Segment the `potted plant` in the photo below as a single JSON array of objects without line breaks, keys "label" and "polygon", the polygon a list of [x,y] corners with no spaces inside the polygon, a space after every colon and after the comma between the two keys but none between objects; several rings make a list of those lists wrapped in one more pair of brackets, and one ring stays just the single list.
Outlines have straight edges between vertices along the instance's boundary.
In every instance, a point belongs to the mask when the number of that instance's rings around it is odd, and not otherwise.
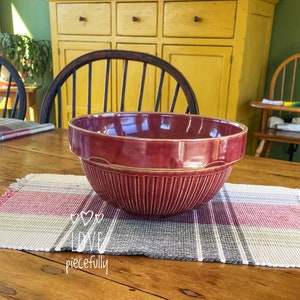
[{"label": "potted plant", "polygon": [[6,33],[0,33],[0,55],[6,58],[12,62],[15,66],[23,78],[43,78],[46,73],[52,72],[52,59],[51,42],[47,40],[36,40],[31,37],[26,35]]}]

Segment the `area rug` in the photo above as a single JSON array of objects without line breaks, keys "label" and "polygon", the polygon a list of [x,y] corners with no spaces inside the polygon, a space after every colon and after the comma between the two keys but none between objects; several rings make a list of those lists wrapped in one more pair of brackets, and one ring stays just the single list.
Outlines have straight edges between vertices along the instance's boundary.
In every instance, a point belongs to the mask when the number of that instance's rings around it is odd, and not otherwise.
[{"label": "area rug", "polygon": [[95,194],[84,176],[48,174],[30,174],[12,184],[0,200],[0,247],[4,248],[41,251],[66,251],[118,255],[144,255],[152,258],[199,261],[279,267],[300,267],[300,189],[294,189],[272,186],[233,184],[226,183],[218,194],[207,204],[198,209],[176,216],[161,218],[143,218],[132,215],[109,205]]}]

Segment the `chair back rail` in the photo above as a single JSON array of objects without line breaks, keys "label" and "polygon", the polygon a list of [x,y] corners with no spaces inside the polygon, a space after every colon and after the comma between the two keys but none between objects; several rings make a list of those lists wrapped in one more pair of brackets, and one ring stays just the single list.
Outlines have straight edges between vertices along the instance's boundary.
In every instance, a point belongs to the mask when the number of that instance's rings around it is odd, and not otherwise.
[{"label": "chair back rail", "polygon": [[295,88],[300,85],[296,83],[298,78],[300,81],[300,73],[298,67],[298,61],[300,57],[300,53],[291,56],[284,60],[276,69],[272,77],[269,90],[269,98],[273,100],[300,101],[300,88],[297,95],[295,95]]}]

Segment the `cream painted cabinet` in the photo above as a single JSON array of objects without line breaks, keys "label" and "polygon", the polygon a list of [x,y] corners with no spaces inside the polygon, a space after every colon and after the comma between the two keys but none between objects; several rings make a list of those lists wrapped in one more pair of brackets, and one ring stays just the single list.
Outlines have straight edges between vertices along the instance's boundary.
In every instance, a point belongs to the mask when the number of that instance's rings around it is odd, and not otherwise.
[{"label": "cream painted cabinet", "polygon": [[[100,49],[105,49],[110,48],[110,43],[102,43],[86,42],[82,43],[77,41],[59,41],[59,57],[58,55],[59,66],[64,66],[69,63],[76,58],[88,52],[94,51]],[[76,103],[77,107],[76,111],[80,114],[86,114],[86,100],[88,95],[82,92],[88,90],[87,83],[87,68],[83,67],[78,71],[77,78],[83,88],[76,91]],[[67,122],[72,116],[72,103],[71,99],[72,91],[72,83],[67,80],[66,89],[62,89],[62,96],[64,108],[63,111],[63,120],[64,127],[67,127]],[[96,82],[105,82],[104,73],[100,73],[94,72],[93,80],[92,84],[94,88],[95,94],[102,95]],[[103,101],[99,101],[98,103],[93,103],[92,112],[96,113],[103,110]],[[108,105],[108,109],[112,109],[112,104],[111,101]],[[102,69],[105,69],[104,63],[102,66],[96,66]],[[101,65],[100,61],[98,64]]]},{"label": "cream painted cabinet", "polygon": [[163,48],[163,58],[169,61],[180,70],[184,70],[184,74],[192,85],[198,99],[199,105],[200,113],[209,116],[226,118],[228,98],[228,88],[230,80],[230,75],[232,51],[232,47],[209,46],[165,45]]},{"label": "cream painted cabinet", "polygon": [[[82,53],[97,49],[125,49],[141,51],[151,53],[168,60],[184,73],[191,83],[198,99],[201,114],[235,120],[245,123],[251,130],[254,125],[254,116],[248,105],[250,100],[263,96],[263,92],[275,6],[280,0],[242,0],[158,1],[148,0],[140,1],[108,0],[104,1],[98,0],[81,1],[71,0],[59,1],[49,0],[54,69],[55,74],[69,61]],[[112,100],[111,109],[117,109],[117,102]],[[115,95],[119,91],[110,91]]]}]

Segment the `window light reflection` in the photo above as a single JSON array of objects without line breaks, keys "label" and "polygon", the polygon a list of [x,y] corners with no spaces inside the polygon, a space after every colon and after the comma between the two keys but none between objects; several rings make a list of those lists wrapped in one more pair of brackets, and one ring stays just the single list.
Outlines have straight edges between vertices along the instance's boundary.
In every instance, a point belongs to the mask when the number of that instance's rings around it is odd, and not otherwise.
[{"label": "window light reflection", "polygon": [[30,36],[33,36],[24,22],[18,11],[14,5],[15,4],[11,4],[12,17],[13,25],[13,30],[14,34],[22,34]]}]

